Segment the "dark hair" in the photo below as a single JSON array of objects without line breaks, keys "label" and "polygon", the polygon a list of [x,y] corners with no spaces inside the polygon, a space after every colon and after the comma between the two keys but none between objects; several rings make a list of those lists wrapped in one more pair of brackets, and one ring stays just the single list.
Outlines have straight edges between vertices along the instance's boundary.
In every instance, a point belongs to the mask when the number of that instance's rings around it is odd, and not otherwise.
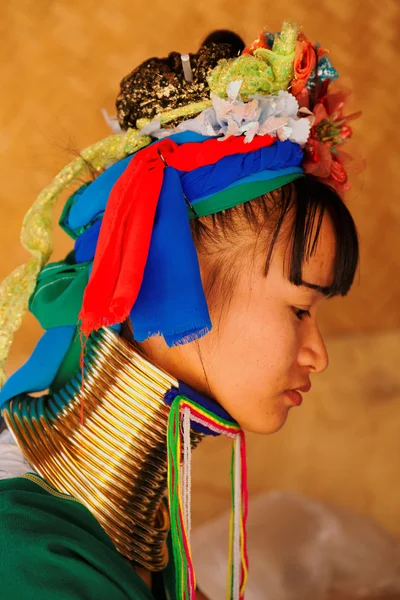
[{"label": "dark hair", "polygon": [[[194,219],[191,223],[193,237],[198,250],[208,254],[213,243],[220,249],[223,241],[238,233],[243,233],[243,220],[259,238],[266,230],[269,234],[265,252],[264,274],[267,276],[275,246],[283,241],[291,246],[288,267],[288,277],[290,282],[297,286],[302,285],[302,266],[315,252],[320,234],[322,221],[325,213],[329,215],[333,226],[336,243],[336,250],[334,270],[334,280],[331,286],[322,290],[327,297],[338,295],[345,296],[351,288],[359,262],[359,247],[357,230],[353,219],[347,207],[335,190],[311,175],[307,175],[272,192],[233,208],[199,219]],[[206,290],[209,294],[217,286],[219,294],[228,299],[234,283],[234,275],[236,270],[232,265],[232,260],[228,265],[225,256],[218,260],[218,248],[213,268],[206,284]]]},{"label": "dark hair", "polygon": [[200,46],[206,46],[212,44],[227,44],[231,45],[234,49],[236,55],[242,53],[245,48],[245,44],[241,37],[233,31],[224,29],[215,30],[208,34]]}]

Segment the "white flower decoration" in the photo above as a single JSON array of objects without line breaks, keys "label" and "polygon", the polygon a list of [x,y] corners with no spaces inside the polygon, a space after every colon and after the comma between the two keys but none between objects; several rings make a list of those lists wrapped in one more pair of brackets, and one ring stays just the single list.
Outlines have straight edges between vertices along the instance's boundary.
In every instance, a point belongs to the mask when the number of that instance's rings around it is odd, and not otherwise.
[{"label": "white flower decoration", "polygon": [[162,129],[159,116],[141,130],[142,134],[150,135],[158,139],[184,131],[190,131],[206,136],[214,136],[223,141],[232,136],[239,136],[244,135],[247,143],[251,142],[256,135],[268,135],[275,136],[282,141],[289,140],[303,146],[307,142],[313,121],[312,112],[300,109],[296,98],[287,91],[279,91],[276,96],[266,96],[256,95],[249,97],[249,102],[243,102],[240,98],[240,88],[243,81],[233,81],[227,87],[227,100],[216,95],[212,95],[213,106],[205,110],[196,117],[182,122],[175,129]]}]

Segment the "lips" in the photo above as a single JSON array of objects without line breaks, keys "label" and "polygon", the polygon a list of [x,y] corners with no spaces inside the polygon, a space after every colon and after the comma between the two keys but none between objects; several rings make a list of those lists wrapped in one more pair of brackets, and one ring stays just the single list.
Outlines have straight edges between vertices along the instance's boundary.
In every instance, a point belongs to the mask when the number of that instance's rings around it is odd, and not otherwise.
[{"label": "lips", "polygon": [[298,387],[294,388],[294,391],[297,391],[306,393],[310,391],[311,387],[312,387],[310,382],[301,387]]},{"label": "lips", "polygon": [[302,400],[303,400],[302,396],[298,391],[294,390],[287,390],[284,395],[291,405],[295,406],[299,406],[302,404]]},{"label": "lips", "polygon": [[299,406],[301,405],[303,400],[302,396],[300,392],[307,393],[311,388],[311,384],[310,382],[300,387],[296,387],[295,389],[285,391],[285,396],[291,405],[295,406]]}]

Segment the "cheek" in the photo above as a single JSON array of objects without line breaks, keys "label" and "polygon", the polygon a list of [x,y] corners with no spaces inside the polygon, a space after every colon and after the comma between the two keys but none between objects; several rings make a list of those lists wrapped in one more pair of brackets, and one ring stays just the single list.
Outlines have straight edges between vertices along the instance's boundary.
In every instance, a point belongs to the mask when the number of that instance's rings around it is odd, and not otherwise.
[{"label": "cheek", "polygon": [[[260,302],[254,300],[246,309],[230,313],[220,330],[218,345],[225,357],[226,368],[233,361],[240,361],[246,372],[240,371],[241,376],[249,372],[259,371],[261,376],[271,378],[280,367],[287,367],[296,357],[298,345],[297,329],[287,308],[279,305],[275,300]],[[231,362],[226,359],[230,356]]]},{"label": "cheek", "polygon": [[261,306],[251,302],[243,310],[233,309],[219,327],[203,339],[207,346],[205,353],[208,358],[206,368],[212,394],[223,406],[245,429],[255,431],[255,424],[260,426],[262,432],[276,431],[286,419],[287,409],[282,405],[281,392],[288,387],[291,373],[296,362],[298,346],[296,328],[288,311],[277,307],[277,302],[263,302]]}]

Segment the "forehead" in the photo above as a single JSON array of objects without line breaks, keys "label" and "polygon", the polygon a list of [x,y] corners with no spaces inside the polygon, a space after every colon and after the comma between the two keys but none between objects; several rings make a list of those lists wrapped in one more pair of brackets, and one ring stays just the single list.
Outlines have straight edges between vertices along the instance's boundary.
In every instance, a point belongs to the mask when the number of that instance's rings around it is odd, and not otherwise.
[{"label": "forehead", "polygon": [[328,287],[332,285],[334,281],[334,273],[336,246],[335,234],[331,220],[326,213],[323,219],[315,253],[310,257],[309,261],[305,262],[303,266],[303,281],[308,282],[317,283],[324,287]]},{"label": "forehead", "polygon": [[[317,243],[316,247],[311,257],[303,263],[302,270],[302,279],[304,282],[323,287],[329,287],[333,284],[335,276],[335,265],[336,243],[334,229],[330,217],[325,213],[322,221]],[[313,242],[316,234],[317,222],[315,222],[311,238],[311,242]],[[287,250],[289,256],[292,251],[292,246],[290,243]],[[285,270],[291,261],[285,260]],[[288,277],[288,272],[284,274]]]}]

